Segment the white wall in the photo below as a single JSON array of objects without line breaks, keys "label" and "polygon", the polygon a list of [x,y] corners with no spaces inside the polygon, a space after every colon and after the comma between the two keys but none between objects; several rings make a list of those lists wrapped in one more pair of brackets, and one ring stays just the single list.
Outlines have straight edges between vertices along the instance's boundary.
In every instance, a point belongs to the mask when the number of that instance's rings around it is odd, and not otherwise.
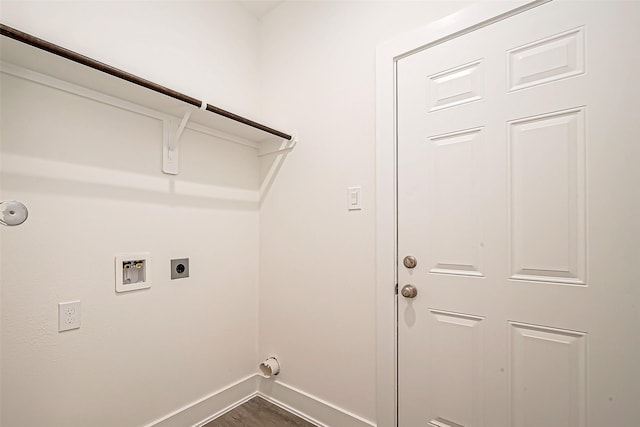
[{"label": "white wall", "polygon": [[253,117],[257,111],[258,93],[258,79],[257,48],[258,26],[257,19],[249,14],[236,2],[228,1],[10,1],[0,0],[0,20],[5,24],[47,40],[152,81],[242,115]]},{"label": "white wall", "polygon": [[[463,2],[289,2],[280,6],[261,20],[262,113],[266,119],[287,129],[298,129],[301,141],[287,158],[260,212],[260,354],[278,354],[284,366],[278,380],[367,419],[375,420],[375,187],[375,48],[379,42],[409,29],[422,26],[465,6]],[[363,186],[363,211],[347,212],[347,186]]]},{"label": "white wall", "polygon": [[[259,185],[258,162],[255,150],[218,141],[187,129],[181,144],[181,173],[176,178],[161,173],[162,122],[3,74],[1,85],[1,197],[23,201],[30,210],[29,220],[18,228],[0,228],[2,256],[2,427],[62,426],[139,426],[153,421],[255,372],[257,354],[258,204],[205,195],[221,187],[234,191],[257,190]],[[230,107],[239,112],[256,112],[256,77],[257,21],[236,4],[141,2],[113,3],[2,3],[2,22],[53,41],[195,96],[203,93],[210,103]],[[114,293],[114,257],[118,252],[149,251],[152,255],[152,289],[126,294]],[[72,300],[82,301],[82,328],[58,334],[57,303]],[[190,279],[169,281],[169,259],[189,256],[191,263]],[[196,188],[200,196],[189,195],[189,188]]]},{"label": "white wall", "polygon": [[[171,193],[171,178],[161,174],[160,122],[6,77],[2,87],[2,197],[24,200],[32,213],[27,223],[14,229],[2,228],[2,426],[61,425],[140,425],[172,411],[255,371],[256,356],[278,355],[284,367],[278,380],[369,420],[375,420],[375,279],[374,258],[375,48],[377,43],[409,28],[424,25],[465,5],[457,2],[286,2],[258,22],[236,5],[223,2],[1,2],[2,22],[238,113],[255,116],[285,130],[298,130],[301,142],[287,158],[260,209],[258,248],[258,214],[256,205]],[[260,184],[254,151],[212,142],[206,137],[188,131],[181,153],[181,173],[175,181],[253,190]],[[154,260],[152,289],[129,295],[113,294],[113,255],[128,250],[151,250]],[[57,302],[75,299],[83,302],[83,327],[78,331],[57,334]],[[163,261],[180,256],[191,257],[192,278],[187,282],[169,282]],[[346,211],[346,186],[362,185],[364,202],[361,212]],[[137,166],[120,153],[125,150],[138,158]],[[68,247],[73,251],[74,268],[67,267]],[[266,156],[260,165],[264,172],[274,159]],[[257,299],[258,252],[260,289]]]}]

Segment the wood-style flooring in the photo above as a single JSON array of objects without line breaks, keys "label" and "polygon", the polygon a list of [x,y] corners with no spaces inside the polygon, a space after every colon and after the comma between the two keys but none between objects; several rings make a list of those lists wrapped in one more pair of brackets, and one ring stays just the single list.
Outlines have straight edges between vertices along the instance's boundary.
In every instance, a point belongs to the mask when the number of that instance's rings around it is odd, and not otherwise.
[{"label": "wood-style flooring", "polygon": [[259,397],[254,398],[210,422],[202,427],[284,427],[288,426],[297,427],[316,427],[315,425],[308,422]]}]

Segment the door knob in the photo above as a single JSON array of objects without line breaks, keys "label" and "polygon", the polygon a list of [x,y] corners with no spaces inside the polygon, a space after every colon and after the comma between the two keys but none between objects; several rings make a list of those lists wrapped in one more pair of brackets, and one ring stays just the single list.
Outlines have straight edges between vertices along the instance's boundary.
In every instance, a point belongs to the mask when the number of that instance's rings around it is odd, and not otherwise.
[{"label": "door knob", "polygon": [[412,299],[416,297],[418,292],[416,287],[410,284],[408,284],[402,287],[401,293],[403,297]]},{"label": "door knob", "polygon": [[416,267],[417,265],[417,261],[415,257],[413,256],[405,256],[403,260],[403,265],[407,268],[412,269]]}]

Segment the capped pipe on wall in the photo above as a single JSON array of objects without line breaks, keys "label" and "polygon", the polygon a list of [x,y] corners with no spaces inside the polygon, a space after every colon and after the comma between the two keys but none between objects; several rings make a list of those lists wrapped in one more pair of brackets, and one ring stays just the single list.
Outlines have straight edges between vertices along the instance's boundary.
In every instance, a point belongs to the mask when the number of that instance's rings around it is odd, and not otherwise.
[{"label": "capped pipe on wall", "polygon": [[269,378],[273,376],[278,375],[280,371],[280,364],[275,356],[271,356],[260,363],[259,367],[261,374],[264,378]]},{"label": "capped pipe on wall", "polygon": [[7,226],[16,226],[21,224],[25,222],[28,217],[28,210],[26,206],[22,203],[18,201],[13,200],[11,201],[0,201],[0,224]]}]

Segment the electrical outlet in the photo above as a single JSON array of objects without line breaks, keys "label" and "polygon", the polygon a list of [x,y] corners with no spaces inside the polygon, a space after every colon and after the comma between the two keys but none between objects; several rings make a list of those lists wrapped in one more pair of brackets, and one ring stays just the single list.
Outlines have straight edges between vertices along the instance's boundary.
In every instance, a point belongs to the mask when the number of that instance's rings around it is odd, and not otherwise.
[{"label": "electrical outlet", "polygon": [[72,302],[58,303],[59,313],[59,332],[74,329],[80,328],[81,324],[81,308],[80,301],[74,301]]},{"label": "electrical outlet", "polygon": [[187,278],[189,277],[189,258],[185,258],[181,259],[171,259],[171,278],[172,280],[176,279]]}]

